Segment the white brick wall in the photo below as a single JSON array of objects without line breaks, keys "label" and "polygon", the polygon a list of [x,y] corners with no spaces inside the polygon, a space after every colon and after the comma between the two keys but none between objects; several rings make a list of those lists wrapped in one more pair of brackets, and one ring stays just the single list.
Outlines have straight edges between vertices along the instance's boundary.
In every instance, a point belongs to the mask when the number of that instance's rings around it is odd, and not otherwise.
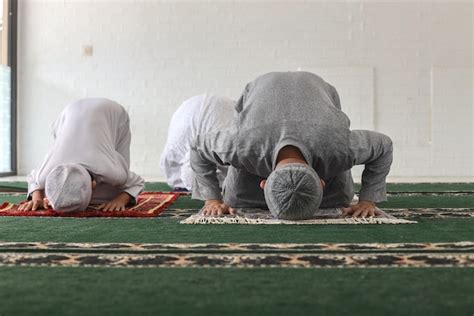
[{"label": "white brick wall", "polygon": [[[42,159],[50,142],[48,126],[67,102],[87,96],[105,96],[116,100],[128,107],[132,122],[132,169],[147,177],[161,177],[158,167],[159,157],[165,142],[168,122],[173,112],[185,98],[207,91],[237,98],[248,81],[267,71],[300,69],[318,72],[339,88],[343,107],[350,114],[355,127],[373,128],[391,136],[395,145],[395,157],[391,177],[474,177],[473,154],[473,2],[458,3],[425,1],[393,3],[368,2],[266,1],[172,1],[118,0],[56,1],[22,0],[20,4],[19,29],[19,172],[25,174]],[[82,57],[83,45],[93,45],[93,57]]]}]

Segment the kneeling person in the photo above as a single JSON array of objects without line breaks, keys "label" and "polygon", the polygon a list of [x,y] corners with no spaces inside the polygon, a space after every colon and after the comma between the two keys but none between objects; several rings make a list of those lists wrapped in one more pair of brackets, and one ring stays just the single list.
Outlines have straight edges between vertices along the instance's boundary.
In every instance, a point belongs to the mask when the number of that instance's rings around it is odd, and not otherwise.
[{"label": "kneeling person", "polygon": [[[247,85],[236,106],[236,117],[225,131],[198,135],[192,147],[191,162],[194,171],[193,198],[205,200],[204,215],[220,215],[233,212],[233,208],[268,208],[274,216],[283,219],[306,219],[315,216],[319,208],[345,207],[344,214],[363,217],[377,215],[376,203],[386,200],[386,180],[392,161],[392,143],[389,137],[380,133],[363,130],[351,130],[349,118],[342,112],[338,93],[334,88],[317,75],[305,72],[276,72],[261,76]],[[354,192],[351,168],[356,165],[365,165],[359,201],[356,205],[350,205]],[[224,188],[224,195],[220,191],[214,171],[219,164],[229,166]]]},{"label": "kneeling person", "polygon": [[127,205],[134,204],[138,196],[144,188],[144,181],[141,177],[130,171],[130,150],[131,136],[128,113],[122,106],[111,100],[99,98],[88,98],[74,102],[66,107],[52,126],[52,131],[54,142],[42,164],[27,176],[28,186],[28,202],[21,205],[19,210],[34,210],[51,207],[55,210],[68,212],[85,210],[89,204],[99,205],[99,209],[106,211],[117,211],[124,210]]},{"label": "kneeling person", "polygon": [[[214,133],[226,129],[230,124],[235,113],[235,108],[236,102],[224,96],[212,95],[199,95],[191,98],[182,103],[173,115],[169,126],[168,133],[167,142],[160,160],[161,169],[164,173],[168,184],[176,191],[192,191],[193,172],[190,163],[190,157],[191,145],[194,139],[199,135],[207,133]],[[227,173],[227,166],[218,166],[216,170],[220,188],[222,188],[223,182]]]}]

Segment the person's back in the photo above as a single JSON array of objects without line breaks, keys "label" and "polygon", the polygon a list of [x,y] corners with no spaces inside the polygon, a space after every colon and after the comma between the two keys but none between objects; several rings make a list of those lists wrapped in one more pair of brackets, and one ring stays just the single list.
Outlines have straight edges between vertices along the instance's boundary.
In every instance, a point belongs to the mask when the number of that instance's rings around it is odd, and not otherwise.
[{"label": "person's back", "polygon": [[[174,113],[170,122],[166,144],[160,159],[160,167],[166,177],[167,183],[175,190],[191,190],[193,178],[192,170],[190,164],[190,155],[191,145],[196,137],[201,134],[212,133],[224,129],[228,127],[235,113],[235,101],[223,96],[207,94],[195,96],[183,102]],[[225,168],[218,169],[218,175],[221,186],[225,176]]]},{"label": "person's back", "polygon": [[[350,168],[350,163],[347,159],[349,143],[350,122],[346,115],[341,111],[337,93],[334,88],[317,75],[306,72],[272,72],[259,77],[247,85],[243,95],[237,105],[238,116],[239,156],[259,161],[255,163],[248,163],[247,171],[265,177],[269,175],[275,167],[275,154],[281,148],[287,145],[297,146],[306,157],[308,162],[324,177],[329,177],[341,172]],[[266,155],[253,158],[249,156],[253,153],[267,153],[274,151],[274,155]]]},{"label": "person's back", "polygon": [[348,128],[349,120],[337,105],[334,88],[317,75],[306,72],[273,72],[258,77],[247,85],[241,98],[238,102],[236,109],[239,114],[239,126],[240,130],[252,129],[264,125],[281,124],[282,120],[298,122],[318,123],[317,129],[322,125],[335,127]]},{"label": "person's back", "polygon": [[[89,203],[96,204],[103,204],[103,209],[122,209],[130,202],[134,202],[139,193],[143,190],[144,182],[142,178],[129,170],[130,162],[130,151],[131,135],[128,114],[124,108],[114,101],[102,98],[85,98],[67,105],[52,126],[53,144],[39,168],[34,170],[27,176],[28,186],[28,198],[37,201],[44,198],[44,193],[61,199],[61,203],[56,203],[56,207],[65,206],[69,210],[84,209]],[[80,197],[81,205],[75,204],[69,208],[70,201],[76,199],[69,175],[77,180],[74,185],[87,188],[87,193]],[[60,194],[62,189],[69,187],[66,194]],[[29,203],[23,207],[36,209]]]},{"label": "person's back", "polygon": [[122,106],[111,100],[100,98],[89,98],[79,100],[65,107],[60,116],[53,124],[53,130],[54,142],[44,163],[38,171],[37,178],[42,186],[46,176],[57,164],[72,163],[80,163],[99,178],[106,178],[108,183],[112,185],[120,185],[126,183],[129,164],[129,149],[121,150],[120,142],[127,132],[129,121],[128,114]]}]

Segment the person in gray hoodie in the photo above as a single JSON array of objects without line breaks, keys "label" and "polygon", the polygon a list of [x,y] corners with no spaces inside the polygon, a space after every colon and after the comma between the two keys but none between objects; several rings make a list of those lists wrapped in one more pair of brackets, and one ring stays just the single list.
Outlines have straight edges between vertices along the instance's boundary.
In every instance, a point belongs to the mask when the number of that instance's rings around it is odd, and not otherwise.
[{"label": "person in gray hoodie", "polygon": [[[268,208],[275,217],[285,219],[306,219],[316,215],[319,208],[343,207],[343,214],[364,217],[377,215],[376,203],[386,200],[386,180],[392,161],[392,140],[387,136],[376,132],[364,130],[350,130],[350,121],[342,111],[338,94],[335,88],[316,75],[308,72],[273,72],[261,76],[247,84],[238,102],[232,123],[227,129],[204,133],[197,136],[191,149],[191,166],[194,172],[193,198],[206,201],[202,212],[206,215],[232,214],[235,208]],[[362,183],[357,204],[350,205],[354,192],[351,167],[361,164],[365,166],[362,176]],[[223,192],[219,188],[216,172],[216,165],[229,166]]]}]

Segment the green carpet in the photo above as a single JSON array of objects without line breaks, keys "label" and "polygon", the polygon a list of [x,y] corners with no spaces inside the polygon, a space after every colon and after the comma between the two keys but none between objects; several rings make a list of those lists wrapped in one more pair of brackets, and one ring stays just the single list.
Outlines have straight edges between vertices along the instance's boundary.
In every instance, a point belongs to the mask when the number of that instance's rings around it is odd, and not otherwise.
[{"label": "green carpet", "polygon": [[123,315],[325,315],[472,315],[474,291],[474,269],[288,269],[150,269],[56,268],[2,267],[0,271],[0,308],[3,315]]},{"label": "green carpet", "polygon": [[0,217],[0,240],[5,241],[107,242],[197,243],[223,243],[227,242],[250,243],[277,243],[360,242],[448,242],[468,240],[474,240],[474,218],[420,219],[417,225],[306,225],[300,226],[284,225],[181,225],[176,219],[159,218],[154,219],[90,218],[79,219],[69,218]]},{"label": "green carpet", "polygon": [[[1,266],[0,271],[0,315],[128,315],[132,314],[187,315],[303,315],[474,315],[474,268],[308,268],[142,268],[56,267]],[[79,242],[192,243],[344,243],[443,242],[474,241],[474,217],[416,218],[419,223],[414,225],[354,225],[282,226],[236,225],[180,225],[177,218],[163,217],[145,219],[123,218],[64,218],[0,217],[0,241],[23,242],[44,241]],[[395,195],[380,206],[388,208],[474,208],[474,194],[453,195],[446,192],[474,192],[474,183],[460,184],[388,184],[389,192],[439,192],[439,195]],[[171,209],[200,209],[202,202],[191,200],[189,196],[183,196],[170,206]],[[20,202],[25,198],[23,194],[0,195],[2,201]],[[168,191],[167,185],[162,183],[147,183],[146,189],[152,191]],[[12,183],[0,183],[0,187],[26,188],[25,182]]]}]

